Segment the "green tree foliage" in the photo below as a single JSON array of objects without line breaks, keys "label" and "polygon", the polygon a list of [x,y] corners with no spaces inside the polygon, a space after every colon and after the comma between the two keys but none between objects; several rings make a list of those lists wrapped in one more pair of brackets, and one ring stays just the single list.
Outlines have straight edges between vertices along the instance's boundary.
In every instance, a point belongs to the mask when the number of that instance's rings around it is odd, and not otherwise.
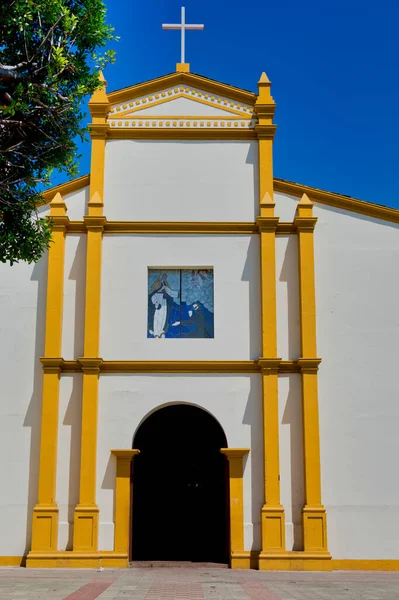
[{"label": "green tree foliage", "polygon": [[105,49],[106,44],[115,37],[112,28],[105,22],[106,10],[102,0],[0,0],[0,261],[12,263],[21,260],[29,262],[37,261],[51,242],[51,224],[35,211],[42,200],[41,191],[54,170],[62,170],[72,177],[77,175],[77,150],[74,138],[85,136],[86,130],[82,124],[83,115],[80,107],[84,96],[92,94],[100,84],[98,74],[114,57],[114,51]]}]

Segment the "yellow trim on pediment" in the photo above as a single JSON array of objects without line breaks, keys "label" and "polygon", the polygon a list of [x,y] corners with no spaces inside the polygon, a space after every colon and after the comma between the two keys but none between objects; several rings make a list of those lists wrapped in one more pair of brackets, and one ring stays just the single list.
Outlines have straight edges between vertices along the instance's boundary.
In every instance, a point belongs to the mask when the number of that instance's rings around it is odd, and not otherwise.
[{"label": "yellow trim on pediment", "polygon": [[64,197],[69,194],[73,193],[73,192],[81,190],[90,185],[90,175],[88,174],[72,180],[68,182],[52,187],[43,192],[43,202],[37,205],[40,206],[50,203],[56,194],[59,193]]},{"label": "yellow trim on pediment", "polygon": [[123,102],[130,101],[135,98],[160,91],[170,87],[183,85],[195,87],[199,88],[204,91],[221,96],[225,96],[234,100],[254,106],[256,99],[256,94],[230,85],[221,83],[193,73],[176,72],[158,78],[131,86],[123,89],[108,93],[108,98],[111,104],[118,104]]},{"label": "yellow trim on pediment", "polygon": [[[253,112],[246,110],[241,111],[233,108],[227,105],[228,100],[224,98],[218,98],[213,102],[198,96],[191,95],[185,92],[180,92],[151,102],[150,104],[146,105],[147,102],[141,103],[148,98],[143,98],[140,103],[140,104],[121,111],[116,111],[111,109],[108,119],[126,118],[130,115],[134,115],[138,112],[176,100],[174,99],[184,98],[203,105],[209,106],[218,110],[222,110],[241,117],[252,117]],[[247,106],[248,110],[252,108],[251,106]],[[133,105],[133,102],[128,103]]]},{"label": "yellow trim on pediment", "polygon": [[284,193],[298,197],[302,197],[305,193],[314,202],[324,204],[347,211],[365,215],[375,218],[396,223],[399,223],[399,210],[386,206],[372,203],[337,193],[326,191],[301,184],[281,179],[274,179],[274,188],[275,192]]},{"label": "yellow trim on pediment", "polygon": [[[149,121],[154,120],[162,121],[163,120],[180,120],[193,121],[197,120],[214,121],[242,121],[247,123],[253,120],[253,117],[249,116],[243,116],[239,117],[235,116],[222,116],[218,117],[214,116],[198,115],[161,115],[157,116],[149,115],[143,115],[137,114],[135,120]],[[115,121],[120,120],[119,117],[110,117],[110,119]],[[129,118],[125,116],[124,118]]]}]

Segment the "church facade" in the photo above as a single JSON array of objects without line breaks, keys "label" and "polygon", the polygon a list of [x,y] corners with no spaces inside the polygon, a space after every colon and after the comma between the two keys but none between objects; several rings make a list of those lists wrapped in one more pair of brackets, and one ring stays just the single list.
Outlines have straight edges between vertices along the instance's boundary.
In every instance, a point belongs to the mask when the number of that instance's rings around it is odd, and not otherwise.
[{"label": "church facade", "polygon": [[182,561],[228,563],[232,568],[312,570],[353,569],[399,569],[399,484],[396,478],[398,408],[396,374],[399,306],[399,211],[273,177],[274,102],[269,79],[262,73],[256,94],[190,73],[188,64],[180,63],[174,73],[115,92],[98,89],[90,101],[91,174],[49,190],[40,211],[54,222],[53,242],[45,258],[35,265],[1,266],[1,359],[2,376],[1,427],[0,564],[34,567],[126,567],[129,561]]}]

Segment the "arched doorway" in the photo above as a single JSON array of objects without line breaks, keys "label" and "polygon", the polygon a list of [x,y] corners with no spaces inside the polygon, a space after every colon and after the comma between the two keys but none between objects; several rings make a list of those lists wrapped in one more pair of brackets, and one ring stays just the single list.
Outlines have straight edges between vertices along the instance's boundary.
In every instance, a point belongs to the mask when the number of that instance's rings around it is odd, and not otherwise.
[{"label": "arched doorway", "polygon": [[227,563],[229,559],[228,518],[228,471],[227,460],[220,452],[220,448],[227,446],[226,437],[220,425],[209,413],[195,406],[181,404],[164,407],[151,414],[141,425],[135,434],[133,446],[141,451],[133,463],[133,507],[132,530],[132,560],[152,561],[182,561]]}]

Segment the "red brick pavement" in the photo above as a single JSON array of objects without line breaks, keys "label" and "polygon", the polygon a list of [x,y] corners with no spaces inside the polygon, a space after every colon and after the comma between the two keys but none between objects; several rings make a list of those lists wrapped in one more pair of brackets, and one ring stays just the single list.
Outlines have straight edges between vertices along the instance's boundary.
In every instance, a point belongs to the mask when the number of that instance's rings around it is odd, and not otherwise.
[{"label": "red brick pavement", "polygon": [[197,583],[155,583],[150,586],[144,600],[173,600],[177,599],[186,600],[204,600],[204,596],[201,584]]},{"label": "red brick pavement", "polygon": [[239,581],[238,579],[237,583],[239,583],[241,587],[251,600],[280,600],[280,597],[278,596],[266,586],[264,582],[256,581],[247,581],[249,580]]},{"label": "red brick pavement", "polygon": [[109,581],[93,581],[85,585],[71,594],[67,596],[64,600],[96,600],[100,594],[109,588],[114,582],[114,580]]}]

